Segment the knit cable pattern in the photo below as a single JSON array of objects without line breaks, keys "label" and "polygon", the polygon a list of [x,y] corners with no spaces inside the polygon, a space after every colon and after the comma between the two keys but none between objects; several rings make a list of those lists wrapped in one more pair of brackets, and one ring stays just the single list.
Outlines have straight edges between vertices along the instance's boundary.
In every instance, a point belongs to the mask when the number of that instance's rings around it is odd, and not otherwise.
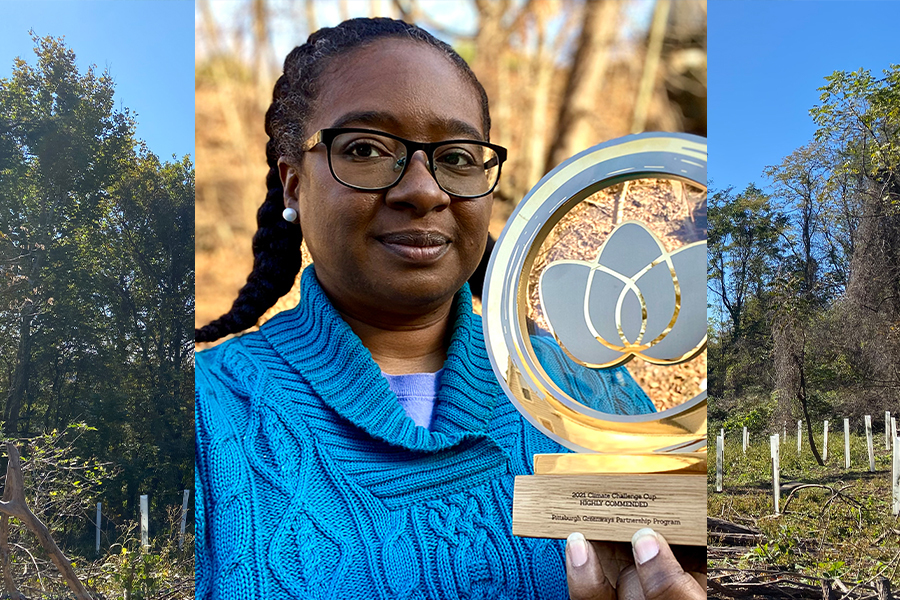
[{"label": "knit cable pattern", "polygon": [[562,541],[516,538],[510,534],[513,476],[531,473],[532,454],[566,451],[527,424],[506,399],[490,368],[478,316],[473,314],[467,286],[457,296],[454,307],[455,324],[430,432],[408,418],[368,352],[327,300],[310,267],[303,275],[301,304],[271,320],[259,330],[197,354],[197,495],[197,599],[380,598],[388,599],[567,598]]}]

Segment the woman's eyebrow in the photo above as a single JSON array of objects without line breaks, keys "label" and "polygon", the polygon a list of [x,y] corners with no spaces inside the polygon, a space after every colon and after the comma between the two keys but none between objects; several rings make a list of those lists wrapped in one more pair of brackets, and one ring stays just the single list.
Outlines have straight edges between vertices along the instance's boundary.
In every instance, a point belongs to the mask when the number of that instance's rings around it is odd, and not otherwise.
[{"label": "woman's eyebrow", "polygon": [[[378,128],[390,128],[397,132],[403,123],[395,116],[390,113],[379,111],[357,111],[345,114],[336,119],[329,127],[334,128],[339,128],[351,126],[358,126]],[[458,119],[435,118],[434,123],[437,128],[443,130],[448,136],[453,137],[457,136],[477,140],[483,140],[483,135],[477,128],[466,122]]]},{"label": "woman's eyebrow", "polygon": [[334,121],[330,126],[332,128],[340,128],[350,126],[393,127],[397,127],[401,124],[398,119],[389,113],[378,111],[358,111],[344,114]]},{"label": "woman's eyebrow", "polygon": [[440,120],[442,126],[450,135],[470,138],[483,141],[484,137],[482,133],[476,128],[470,124],[464,121],[455,119]]}]

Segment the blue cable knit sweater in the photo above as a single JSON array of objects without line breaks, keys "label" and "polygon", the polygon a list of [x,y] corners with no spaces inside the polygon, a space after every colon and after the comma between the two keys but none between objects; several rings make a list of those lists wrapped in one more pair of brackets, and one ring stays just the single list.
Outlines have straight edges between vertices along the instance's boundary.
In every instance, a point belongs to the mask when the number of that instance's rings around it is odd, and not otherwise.
[{"label": "blue cable knit sweater", "polygon": [[259,330],[197,354],[196,387],[197,467],[197,599],[381,598],[400,599],[566,599],[563,541],[518,538],[511,535],[511,508],[514,475],[530,474],[533,453],[566,452],[527,423],[506,399],[493,374],[485,349],[480,318],[473,314],[467,285],[454,303],[455,324],[430,430],[415,425],[402,409],[370,354],[328,301],[310,268],[303,274],[301,304],[271,319]]}]

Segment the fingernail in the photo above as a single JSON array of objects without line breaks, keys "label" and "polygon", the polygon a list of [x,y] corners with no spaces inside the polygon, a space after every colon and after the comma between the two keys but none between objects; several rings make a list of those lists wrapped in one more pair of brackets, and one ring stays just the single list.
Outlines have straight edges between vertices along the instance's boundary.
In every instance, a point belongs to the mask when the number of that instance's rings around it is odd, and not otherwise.
[{"label": "fingernail", "polygon": [[659,543],[657,535],[655,531],[649,528],[644,528],[637,531],[632,538],[633,553],[638,564],[642,565],[659,554]]},{"label": "fingernail", "polygon": [[568,535],[566,548],[571,562],[574,567],[582,567],[587,561],[587,541],[581,533],[576,532]]}]

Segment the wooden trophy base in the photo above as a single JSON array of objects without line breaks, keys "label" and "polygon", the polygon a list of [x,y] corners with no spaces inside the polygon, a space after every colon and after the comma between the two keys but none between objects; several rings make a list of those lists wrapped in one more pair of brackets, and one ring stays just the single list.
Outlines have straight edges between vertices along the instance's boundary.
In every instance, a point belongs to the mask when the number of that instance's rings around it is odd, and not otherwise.
[{"label": "wooden trophy base", "polygon": [[630,542],[637,529],[649,527],[662,534],[670,544],[706,546],[706,453],[684,453],[680,454],[645,454],[625,455],[577,454],[536,455],[534,459],[535,475],[515,477],[513,513],[513,535],[525,537],[564,538],[578,530],[590,540]]}]

